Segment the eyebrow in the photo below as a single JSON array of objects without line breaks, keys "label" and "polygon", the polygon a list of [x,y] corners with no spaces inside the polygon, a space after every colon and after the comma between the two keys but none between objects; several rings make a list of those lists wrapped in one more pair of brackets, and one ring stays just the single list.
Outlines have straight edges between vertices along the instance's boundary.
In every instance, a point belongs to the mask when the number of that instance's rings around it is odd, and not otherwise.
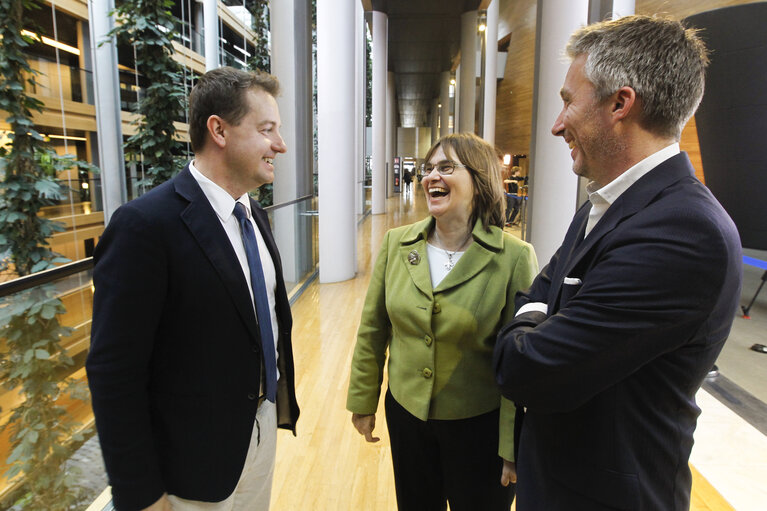
[{"label": "eyebrow", "polygon": [[564,88],[563,87],[560,91],[560,97],[564,100],[566,100],[570,98],[571,96],[569,92]]}]

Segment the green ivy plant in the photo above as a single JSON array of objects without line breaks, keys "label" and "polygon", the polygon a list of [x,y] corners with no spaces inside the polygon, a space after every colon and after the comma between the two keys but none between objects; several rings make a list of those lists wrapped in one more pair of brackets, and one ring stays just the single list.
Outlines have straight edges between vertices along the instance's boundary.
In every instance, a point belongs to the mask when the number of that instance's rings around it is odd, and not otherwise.
[{"label": "green ivy plant", "polygon": [[[67,509],[77,501],[76,475],[63,469],[63,464],[71,453],[72,445],[80,440],[79,426],[69,419],[65,408],[56,401],[64,394],[87,400],[87,391],[66,376],[73,362],[62,348],[61,338],[70,334],[70,330],[60,324],[58,319],[65,309],[53,285],[43,285],[15,295],[12,300],[0,300],[0,381],[6,389],[18,391],[21,403],[11,412],[9,421],[0,428],[10,431],[9,478],[23,473],[25,494],[22,498],[23,507],[58,511]],[[47,241],[55,232],[64,230],[61,225],[39,215],[42,208],[56,203],[68,193],[56,180],[57,173],[73,166],[91,168],[88,164],[57,155],[35,128],[32,119],[32,112],[42,112],[42,103],[25,93],[24,82],[35,85],[34,73],[28,64],[24,52],[33,42],[20,33],[30,25],[24,15],[27,10],[41,8],[36,0],[0,0],[0,104],[0,110],[7,113],[6,121],[10,126],[9,143],[0,148],[0,269],[22,276],[44,270],[67,260],[51,250]]]},{"label": "green ivy plant", "polygon": [[140,184],[150,188],[165,182],[181,170],[183,163],[182,151],[183,145],[177,138],[174,123],[182,114],[185,96],[181,66],[173,59],[172,35],[174,30],[174,18],[171,12],[173,0],[123,0],[112,13],[116,18],[116,26],[108,35],[116,37],[118,44],[134,47],[136,57],[135,68],[149,83],[138,102],[137,133],[129,138],[125,147],[126,156],[135,158],[144,164],[146,177]]},{"label": "green ivy plant", "polygon": [[269,7],[268,0],[246,0],[245,5],[252,17],[252,29],[255,33],[256,37],[255,51],[248,63],[249,69],[259,69],[266,72],[270,72],[270,54],[268,42],[270,37],[269,30]]}]

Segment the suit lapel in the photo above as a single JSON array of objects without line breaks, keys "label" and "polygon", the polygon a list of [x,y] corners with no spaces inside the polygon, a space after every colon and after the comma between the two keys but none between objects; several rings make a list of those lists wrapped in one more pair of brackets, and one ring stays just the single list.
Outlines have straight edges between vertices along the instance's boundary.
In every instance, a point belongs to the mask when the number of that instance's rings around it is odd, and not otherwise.
[{"label": "suit lapel", "polygon": [[[570,240],[570,257],[561,264],[562,272],[557,274],[556,287],[561,288],[564,277],[568,276],[572,270],[589,252],[596,243],[613,230],[623,221],[644,208],[661,192],[679,180],[695,174],[686,153],[683,152],[666,160],[643,176],[623,193],[618,198],[607,210],[604,215],[586,238],[579,243],[577,236]],[[585,204],[577,214],[571,226],[571,232],[577,220],[583,221],[583,225],[578,231],[582,237],[584,232],[589,209]],[[584,209],[586,209],[584,217],[578,218]],[[553,297],[557,297],[559,293],[558,289]]]},{"label": "suit lapel", "polygon": [[181,217],[218,274],[252,336],[257,339],[259,335],[254,310],[245,278],[229,238],[221,225],[215,212],[187,167],[175,178],[174,186],[177,193],[189,201],[188,205],[181,213]]},{"label": "suit lapel", "polygon": [[258,227],[268,249],[277,272],[278,281],[282,281],[282,274],[281,259],[271,229],[266,211],[261,206],[258,202],[251,198],[250,201],[252,214],[255,222]]},{"label": "suit lapel", "polygon": [[479,219],[475,224],[472,234],[474,241],[458,261],[455,266],[436,287],[435,292],[441,292],[457,286],[471,279],[484,269],[492,260],[495,254],[503,248],[503,234],[500,228],[488,233],[482,226]]}]

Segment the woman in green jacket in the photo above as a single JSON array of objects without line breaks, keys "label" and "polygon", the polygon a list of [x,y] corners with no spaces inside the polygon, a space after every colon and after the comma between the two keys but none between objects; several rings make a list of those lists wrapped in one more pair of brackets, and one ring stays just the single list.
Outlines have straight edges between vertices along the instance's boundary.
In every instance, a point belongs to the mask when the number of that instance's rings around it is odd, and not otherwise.
[{"label": "woman in green jacket", "polygon": [[428,151],[422,183],[430,214],[425,220],[389,231],[384,238],[367,293],[353,358],[347,402],[355,428],[370,441],[378,441],[373,435],[387,349],[389,353],[388,378],[385,407],[391,446],[398,506],[399,510],[444,510],[448,501],[452,510],[508,510],[513,499],[514,465],[514,404],[502,398],[495,382],[491,359],[497,331],[514,317],[514,294],[530,286],[538,267],[532,246],[503,232],[505,202],[499,162],[493,147],[470,132],[444,136]]}]

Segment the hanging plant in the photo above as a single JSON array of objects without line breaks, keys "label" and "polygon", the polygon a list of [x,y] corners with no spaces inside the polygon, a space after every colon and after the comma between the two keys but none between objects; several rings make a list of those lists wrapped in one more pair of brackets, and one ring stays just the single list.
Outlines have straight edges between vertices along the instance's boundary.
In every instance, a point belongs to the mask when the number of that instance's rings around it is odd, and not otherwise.
[{"label": "hanging plant", "polygon": [[270,39],[269,12],[269,7],[268,0],[246,0],[245,5],[251,15],[252,23],[252,29],[256,35],[255,48],[254,54],[248,62],[249,69],[258,69],[269,73],[271,69],[270,62],[270,50],[269,43]]},{"label": "hanging plant", "polygon": [[[12,301],[0,300],[0,336],[5,347],[0,356],[0,380],[6,389],[18,391],[22,403],[12,410],[8,421],[0,429],[10,431],[9,478],[23,474],[23,507],[31,509],[65,510],[77,500],[76,475],[63,469],[63,464],[71,454],[71,446],[82,438],[76,431],[79,426],[69,419],[65,408],[56,402],[63,394],[87,400],[87,390],[70,379],[61,377],[71,372],[72,361],[61,346],[61,339],[71,332],[57,320],[65,310],[54,285],[42,285],[14,296]],[[42,208],[56,203],[69,194],[56,179],[57,173],[74,166],[94,169],[86,163],[57,155],[35,128],[32,119],[32,112],[42,112],[42,103],[26,94],[24,84],[36,85],[33,72],[27,62],[24,52],[33,42],[21,34],[23,28],[31,28],[24,11],[41,8],[36,0],[0,0],[0,104],[0,110],[7,112],[6,121],[9,125],[8,143],[0,149],[0,270],[22,276],[44,270],[67,260],[51,250],[47,240],[56,232],[64,230],[62,225],[38,215]]]},{"label": "hanging plant", "polygon": [[126,155],[144,163],[146,178],[139,183],[150,188],[159,185],[174,176],[184,166],[183,145],[177,138],[174,123],[182,115],[185,96],[183,85],[182,68],[173,58],[172,34],[174,30],[174,18],[170,10],[173,4],[172,0],[123,0],[112,14],[116,16],[117,26],[108,35],[116,37],[118,44],[135,48],[135,68],[148,85],[142,92],[136,111],[139,115],[136,121],[137,133],[129,138],[125,147]]}]

